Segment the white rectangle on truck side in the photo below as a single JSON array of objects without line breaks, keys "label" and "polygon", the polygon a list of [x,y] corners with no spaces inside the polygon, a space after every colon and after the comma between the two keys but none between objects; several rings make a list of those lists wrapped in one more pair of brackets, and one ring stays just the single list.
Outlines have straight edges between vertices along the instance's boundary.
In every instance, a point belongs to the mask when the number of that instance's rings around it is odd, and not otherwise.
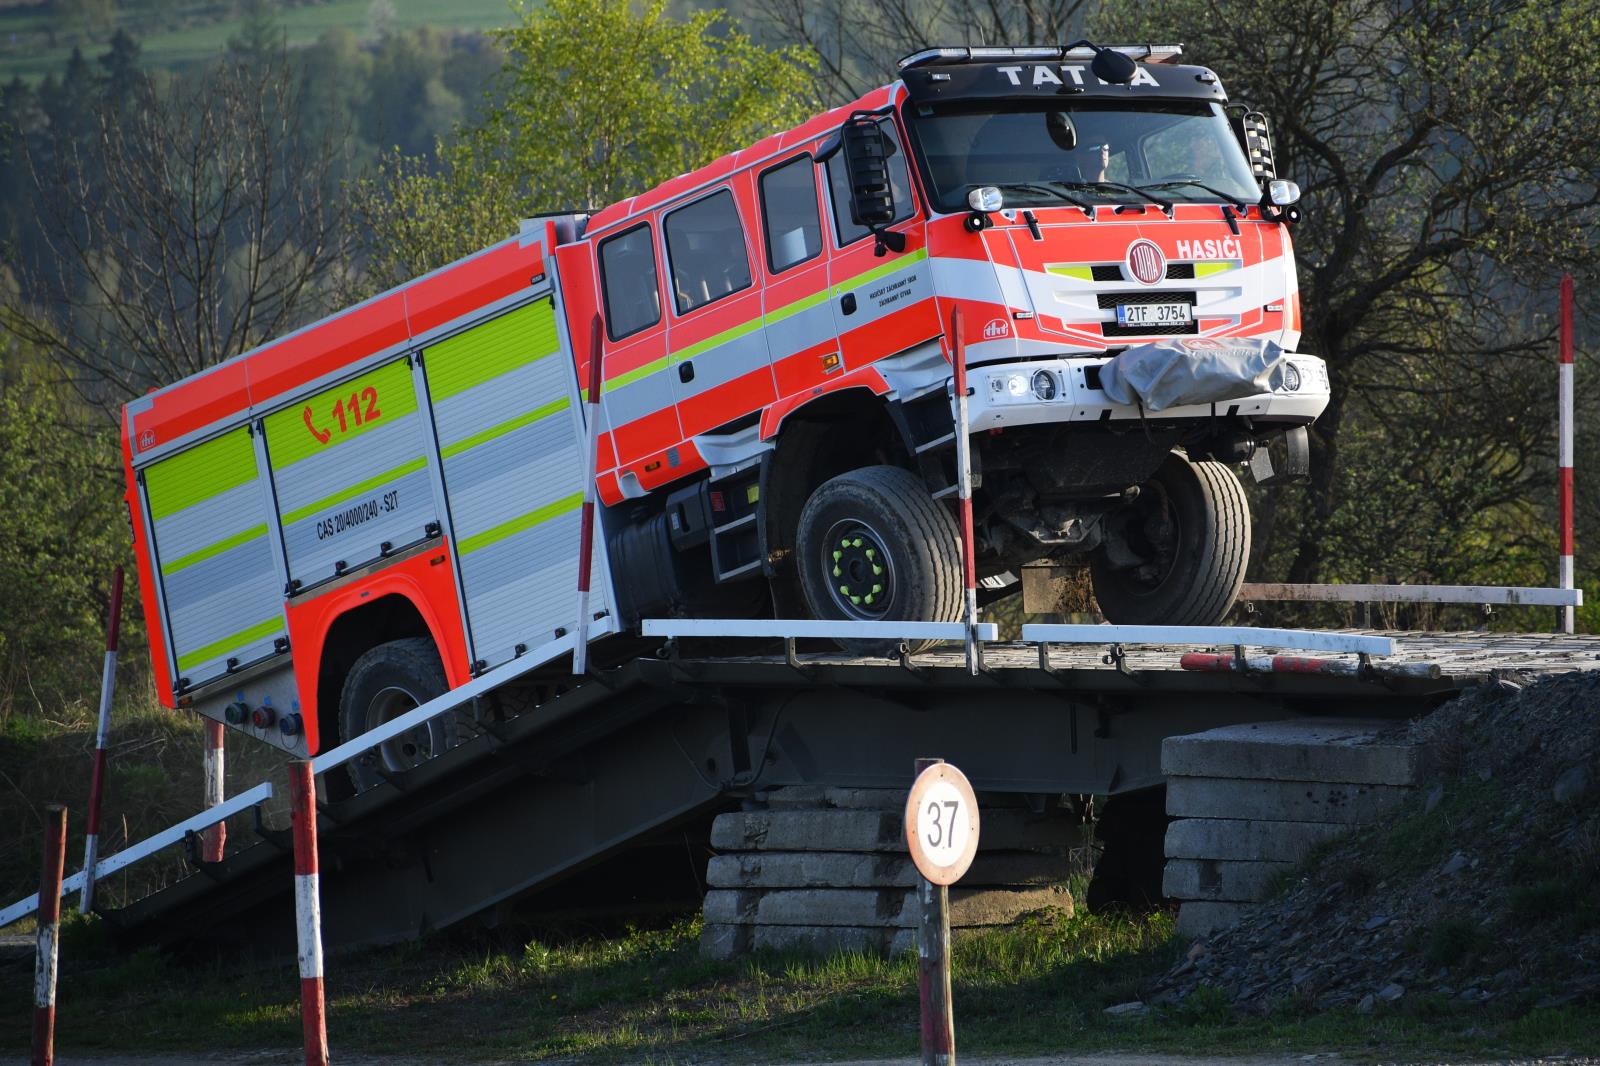
[{"label": "white rectangle on truck side", "polygon": [[177,675],[192,687],[227,674],[229,660],[242,665],[273,653],[276,640],[286,634],[282,610],[282,589],[268,539],[268,517],[259,486],[257,461],[248,429],[243,426],[154,463],[142,471],[161,589]]},{"label": "white rectangle on truck side", "polygon": [[413,380],[406,360],[399,359],[328,388],[291,407],[270,414],[263,419],[290,579],[306,587],[382,557],[386,542],[391,552],[422,540],[437,516],[426,468],[425,443]]},{"label": "white rectangle on truck side", "polygon": [[[426,348],[423,358],[475,659],[491,667],[517,656],[517,649],[542,646],[574,626],[584,437],[571,357],[563,349],[552,301],[541,298]],[[591,610],[610,610],[608,580],[592,580]],[[604,546],[597,545],[591,577],[604,571]]]}]

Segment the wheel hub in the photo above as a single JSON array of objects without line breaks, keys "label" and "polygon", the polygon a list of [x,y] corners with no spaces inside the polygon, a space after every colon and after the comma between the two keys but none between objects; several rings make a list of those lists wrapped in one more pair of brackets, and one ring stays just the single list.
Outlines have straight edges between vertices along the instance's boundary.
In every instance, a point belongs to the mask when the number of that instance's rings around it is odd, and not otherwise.
[{"label": "wheel hub", "polygon": [[894,581],[892,562],[880,535],[858,520],[835,523],[824,541],[823,571],[829,576],[828,587],[832,600],[847,617],[874,620],[884,617],[893,599]]}]

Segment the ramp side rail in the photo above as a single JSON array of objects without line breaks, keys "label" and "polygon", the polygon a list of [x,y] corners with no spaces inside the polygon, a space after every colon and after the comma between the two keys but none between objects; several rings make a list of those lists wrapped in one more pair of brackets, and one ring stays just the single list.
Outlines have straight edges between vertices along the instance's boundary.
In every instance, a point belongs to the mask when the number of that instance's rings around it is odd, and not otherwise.
[{"label": "ramp side rail", "polygon": [[1282,583],[1244,583],[1239,594],[1239,602],[1258,601],[1328,602],[1353,603],[1423,603],[1498,606],[1539,606],[1574,607],[1583,605],[1583,591],[1579,589],[1503,586]]}]

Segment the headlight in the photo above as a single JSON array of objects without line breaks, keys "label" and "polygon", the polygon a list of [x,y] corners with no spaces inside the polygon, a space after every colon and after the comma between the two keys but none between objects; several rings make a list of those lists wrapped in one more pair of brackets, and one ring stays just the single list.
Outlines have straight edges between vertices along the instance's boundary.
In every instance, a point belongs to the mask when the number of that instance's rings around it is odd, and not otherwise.
[{"label": "headlight", "polygon": [[983,186],[970,189],[967,199],[970,208],[974,211],[987,213],[1001,210],[1003,203],[1003,194],[999,188],[992,186]]},{"label": "headlight", "polygon": [[1284,366],[1283,385],[1286,390],[1292,392],[1300,390],[1302,379],[1299,369],[1291,362],[1285,362]]},{"label": "headlight", "polygon": [[1009,377],[1007,383],[1007,390],[1010,395],[1014,397],[1022,397],[1028,392],[1028,380],[1024,375],[1018,374],[1014,374]]},{"label": "headlight", "polygon": [[1054,375],[1044,370],[1039,370],[1032,377],[1032,391],[1036,398],[1042,401],[1048,401],[1056,398],[1058,387]]}]

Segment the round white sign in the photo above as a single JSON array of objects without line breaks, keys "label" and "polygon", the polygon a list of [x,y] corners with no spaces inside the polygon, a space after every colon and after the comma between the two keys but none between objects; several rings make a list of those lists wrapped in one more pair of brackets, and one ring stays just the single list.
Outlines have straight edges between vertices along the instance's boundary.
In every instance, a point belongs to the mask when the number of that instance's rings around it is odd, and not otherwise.
[{"label": "round white sign", "polygon": [[905,816],[907,844],[914,862],[925,878],[936,884],[950,885],[966,873],[976,853],[979,833],[979,820],[976,799],[970,784],[960,770],[949,764],[939,763],[928,767],[916,779],[909,795]]}]

